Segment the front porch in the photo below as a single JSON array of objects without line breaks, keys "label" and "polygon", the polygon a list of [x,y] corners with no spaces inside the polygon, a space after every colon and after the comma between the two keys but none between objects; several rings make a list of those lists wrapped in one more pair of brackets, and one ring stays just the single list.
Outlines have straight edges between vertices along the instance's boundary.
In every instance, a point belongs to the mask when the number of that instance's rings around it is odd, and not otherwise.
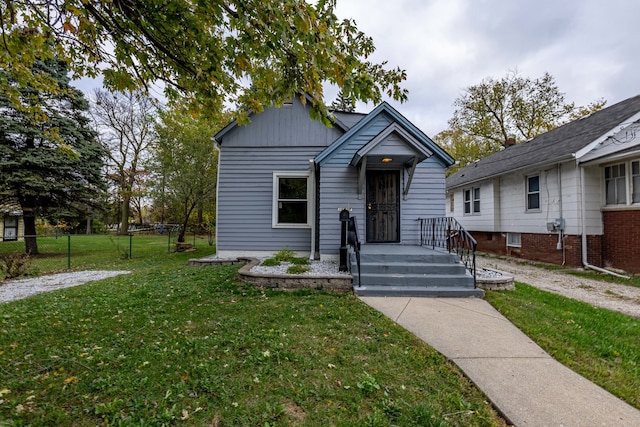
[{"label": "front porch", "polygon": [[473,275],[469,272],[456,253],[450,253],[445,250],[437,248],[432,249],[424,246],[393,244],[367,244],[360,247],[360,270],[358,270],[358,264],[355,252],[351,252],[350,263],[353,279],[353,289],[355,294],[361,296],[403,296],[426,297],[484,297],[484,290],[475,287]]}]

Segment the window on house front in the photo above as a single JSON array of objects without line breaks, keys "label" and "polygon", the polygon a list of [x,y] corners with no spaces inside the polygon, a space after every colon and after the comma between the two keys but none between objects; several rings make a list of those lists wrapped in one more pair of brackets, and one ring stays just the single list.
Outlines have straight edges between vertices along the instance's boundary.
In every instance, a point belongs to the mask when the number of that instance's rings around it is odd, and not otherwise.
[{"label": "window on house front", "polygon": [[464,214],[476,214],[480,213],[480,188],[476,187],[470,189],[464,190]]},{"label": "window on house front", "polygon": [[521,247],[521,234],[519,233],[507,233],[507,246],[514,247]]},{"label": "window on house front", "polygon": [[309,208],[308,191],[308,174],[297,172],[275,172],[273,186],[273,202],[274,200],[272,224],[275,227],[291,227],[308,226],[308,212]]},{"label": "window on house front", "polygon": [[540,175],[527,177],[527,210],[531,210],[536,211],[540,210]]},{"label": "window on house front", "polygon": [[626,189],[626,178],[625,163],[613,165],[604,167],[605,177],[605,190],[606,204],[609,205],[627,204]]}]

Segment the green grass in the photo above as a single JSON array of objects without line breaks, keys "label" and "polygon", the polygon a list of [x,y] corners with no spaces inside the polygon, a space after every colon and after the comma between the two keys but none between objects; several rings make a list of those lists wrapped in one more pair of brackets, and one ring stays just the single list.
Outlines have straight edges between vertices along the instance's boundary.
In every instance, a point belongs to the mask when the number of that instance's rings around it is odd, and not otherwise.
[{"label": "green grass", "polygon": [[[37,274],[53,273],[67,270],[70,265],[70,270],[99,269],[134,269],[146,265],[153,259],[164,259],[174,248],[169,245],[168,236],[140,235],[129,236],[111,235],[73,235],[56,237],[37,237],[39,255],[31,257],[32,271]],[[2,242],[0,246],[0,253],[7,252],[24,252],[24,242]],[[199,256],[200,251],[212,251],[213,247],[209,246],[207,237],[197,237],[196,242],[197,252],[190,253],[189,257]],[[188,242],[193,243],[193,237]],[[70,260],[68,255],[70,250]]]},{"label": "green grass", "polygon": [[[194,254],[166,254],[114,262],[113,268],[133,268],[133,274],[0,304],[0,421],[0,425],[66,425],[85,426],[106,425],[333,426],[485,426],[504,425],[484,397],[449,361],[403,329],[350,294],[344,295],[310,291],[290,292],[267,291],[235,281],[238,266],[214,267],[189,267],[184,264]],[[88,256],[86,266],[95,263]]]},{"label": "green grass", "polygon": [[617,284],[638,287],[640,287],[640,276],[635,274],[625,273],[624,274],[629,276],[629,279],[613,276],[608,274],[590,270],[578,271],[569,271],[568,273],[576,276],[590,279],[604,281]]},{"label": "green grass", "polygon": [[600,308],[541,290],[518,282],[515,291],[487,292],[486,299],[520,329],[560,362],[621,398],[630,404],[640,409],[640,332],[640,320],[626,315]]}]

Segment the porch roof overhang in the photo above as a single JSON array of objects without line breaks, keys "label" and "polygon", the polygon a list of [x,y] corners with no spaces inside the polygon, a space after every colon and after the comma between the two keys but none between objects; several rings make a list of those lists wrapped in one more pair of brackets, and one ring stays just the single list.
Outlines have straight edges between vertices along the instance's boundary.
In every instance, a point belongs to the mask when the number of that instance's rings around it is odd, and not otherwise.
[{"label": "porch roof overhang", "polygon": [[366,172],[368,166],[385,164],[387,168],[394,168],[403,167],[408,168],[408,178],[403,193],[403,199],[407,199],[413,176],[417,165],[435,154],[397,123],[391,123],[387,128],[358,150],[349,164],[359,169],[358,180],[358,197],[362,199]]}]

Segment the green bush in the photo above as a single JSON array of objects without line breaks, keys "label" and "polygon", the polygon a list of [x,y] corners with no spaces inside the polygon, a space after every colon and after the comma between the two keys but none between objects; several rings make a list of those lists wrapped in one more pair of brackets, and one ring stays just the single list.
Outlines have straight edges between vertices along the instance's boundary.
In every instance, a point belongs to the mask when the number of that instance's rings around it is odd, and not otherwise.
[{"label": "green bush", "polygon": [[275,254],[273,258],[278,261],[283,262],[291,262],[295,257],[295,252],[291,250],[286,248],[279,251]]},{"label": "green bush", "polygon": [[278,266],[281,264],[280,261],[277,260],[273,258],[270,258],[263,260],[261,264],[264,266],[270,266],[268,267],[274,266]]},{"label": "green bush", "polygon": [[310,265],[310,262],[308,258],[304,257],[295,257],[290,260],[290,262],[293,264],[299,266],[306,265]]},{"label": "green bush", "polygon": [[10,279],[28,275],[32,273],[33,268],[30,257],[26,253],[18,252],[11,252],[9,253],[4,253],[0,255],[0,272],[3,276],[4,279]]},{"label": "green bush", "polygon": [[311,269],[307,266],[297,265],[292,265],[288,267],[287,272],[289,274],[301,274],[309,271]]}]

